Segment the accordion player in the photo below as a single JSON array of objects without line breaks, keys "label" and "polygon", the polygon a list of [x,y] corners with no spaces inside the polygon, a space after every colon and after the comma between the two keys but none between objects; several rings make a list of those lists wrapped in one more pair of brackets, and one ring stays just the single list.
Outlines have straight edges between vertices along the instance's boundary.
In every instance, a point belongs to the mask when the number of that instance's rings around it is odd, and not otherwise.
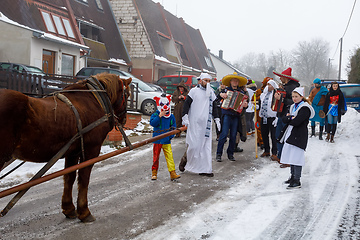
[{"label": "accordion player", "polygon": [[[278,88],[280,89],[276,89],[276,91],[273,91],[273,96],[272,100],[271,107],[272,110],[277,112],[281,112],[283,111],[284,103],[284,99],[286,96],[286,91],[284,89]],[[279,100],[276,99],[274,95],[275,95],[276,92],[280,93],[280,95],[281,95]]]},{"label": "accordion player", "polygon": [[222,109],[231,109],[239,113],[241,113],[243,109],[244,105],[243,103],[248,99],[248,96],[240,92],[236,91],[230,91],[230,90],[226,92],[227,94],[227,98],[223,99],[221,106]]}]

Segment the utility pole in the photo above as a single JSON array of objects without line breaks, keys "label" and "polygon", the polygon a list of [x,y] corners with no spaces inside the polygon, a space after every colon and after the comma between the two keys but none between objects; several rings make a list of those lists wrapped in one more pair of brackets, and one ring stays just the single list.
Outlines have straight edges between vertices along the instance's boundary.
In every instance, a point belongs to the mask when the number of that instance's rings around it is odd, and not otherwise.
[{"label": "utility pole", "polygon": [[338,80],[341,80],[341,70],[342,56],[342,46],[343,38],[341,38],[340,41],[340,52],[339,67]]}]

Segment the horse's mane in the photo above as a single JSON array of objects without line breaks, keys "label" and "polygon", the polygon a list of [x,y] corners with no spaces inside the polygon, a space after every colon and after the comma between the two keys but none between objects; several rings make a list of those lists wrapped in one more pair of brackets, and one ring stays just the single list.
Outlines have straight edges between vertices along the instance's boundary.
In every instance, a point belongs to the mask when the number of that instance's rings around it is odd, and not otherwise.
[{"label": "horse's mane", "polygon": [[[111,103],[112,103],[116,102],[117,98],[117,94],[120,90],[120,77],[114,74],[105,73],[101,73],[96,75],[95,76],[104,87],[110,99]],[[77,82],[65,88],[67,90],[82,89],[86,89],[87,87],[86,88],[87,79],[85,79]]]},{"label": "horse's mane", "polygon": [[101,74],[97,74],[96,77],[105,87],[107,93],[110,99],[111,103],[114,103],[117,99],[117,93],[118,93],[120,89],[119,78],[120,77],[114,74],[104,73],[99,73]]}]

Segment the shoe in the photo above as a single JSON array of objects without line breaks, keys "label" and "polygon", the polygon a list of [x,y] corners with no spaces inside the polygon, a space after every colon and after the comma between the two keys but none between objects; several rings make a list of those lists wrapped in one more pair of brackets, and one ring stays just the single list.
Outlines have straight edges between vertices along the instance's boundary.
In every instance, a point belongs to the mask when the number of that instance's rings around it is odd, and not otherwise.
[{"label": "shoe", "polygon": [[231,161],[235,161],[235,160],[234,156],[228,156],[228,159]]},{"label": "shoe", "polygon": [[284,184],[290,184],[294,179],[294,178],[291,174],[291,178],[290,176],[289,179],[284,182]]},{"label": "shoe", "polygon": [[270,153],[269,152],[265,152],[261,154],[260,157],[266,157],[270,156]]},{"label": "shoe", "polygon": [[199,173],[200,177],[201,176],[214,177],[214,174],[212,173]]},{"label": "shoe", "polygon": [[234,150],[234,152],[243,152],[243,149],[239,147],[236,147]]},{"label": "shoe", "polygon": [[185,171],[185,167],[187,163],[187,158],[183,156],[179,165],[179,169],[182,173],[183,172]]},{"label": "shoe", "polygon": [[334,135],[332,133],[330,136],[330,143],[334,143]]},{"label": "shoe", "polygon": [[151,180],[157,180],[157,170],[152,170],[152,175]]},{"label": "shoe", "polygon": [[247,132],[247,136],[249,136],[253,134],[251,132]]},{"label": "shoe", "polygon": [[218,162],[222,162],[221,155],[216,155],[216,161]]},{"label": "shoe", "polygon": [[291,166],[288,164],[282,164],[281,163],[280,168],[286,168]]},{"label": "shoe", "polygon": [[290,189],[301,188],[301,184],[300,180],[296,180],[294,179],[287,187],[287,189]]},{"label": "shoe", "polygon": [[171,181],[172,181],[181,177],[181,176],[176,174],[175,170],[174,170],[170,172],[170,177]]},{"label": "shoe", "polygon": [[327,142],[329,142],[330,138],[330,133],[327,133],[327,136],[325,140]]},{"label": "shoe", "polygon": [[270,156],[270,158],[273,162],[274,161],[280,162],[280,160],[277,156],[273,154],[273,155]]}]

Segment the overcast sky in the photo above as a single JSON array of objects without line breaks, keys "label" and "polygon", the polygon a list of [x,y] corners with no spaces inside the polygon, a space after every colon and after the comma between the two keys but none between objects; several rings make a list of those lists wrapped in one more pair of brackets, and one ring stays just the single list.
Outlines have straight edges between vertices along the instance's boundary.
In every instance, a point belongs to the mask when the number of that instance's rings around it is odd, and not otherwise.
[{"label": "overcast sky", "polygon": [[[217,56],[220,49],[224,51],[224,59],[233,63],[247,53],[251,52],[268,54],[272,51],[276,52],[280,49],[289,51],[295,49],[299,41],[310,41],[315,38],[321,38],[330,43],[330,58],[334,58],[331,63],[338,66],[340,49],[339,40],[344,34],[355,0],[220,0],[152,0],[160,3],[167,10],[178,17],[182,17],[187,24],[200,31],[208,48]],[[348,57],[353,49],[360,46],[360,1],[355,7],[350,23],[343,40],[342,76],[345,77],[345,68],[348,63]]]}]

